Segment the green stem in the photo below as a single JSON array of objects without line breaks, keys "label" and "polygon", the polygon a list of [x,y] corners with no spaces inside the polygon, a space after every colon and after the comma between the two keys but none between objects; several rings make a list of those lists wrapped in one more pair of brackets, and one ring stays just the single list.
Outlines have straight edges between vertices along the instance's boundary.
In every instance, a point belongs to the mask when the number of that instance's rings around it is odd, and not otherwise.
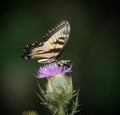
[{"label": "green stem", "polygon": [[65,115],[65,113],[63,105],[60,101],[59,104],[59,108],[58,115]]}]

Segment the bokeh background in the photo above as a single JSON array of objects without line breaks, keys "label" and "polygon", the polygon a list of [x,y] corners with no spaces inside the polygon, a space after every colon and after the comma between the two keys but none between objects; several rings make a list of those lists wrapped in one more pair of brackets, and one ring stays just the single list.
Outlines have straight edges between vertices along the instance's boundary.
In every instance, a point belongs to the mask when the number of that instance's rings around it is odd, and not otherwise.
[{"label": "bokeh background", "polygon": [[113,1],[106,2],[83,0],[75,1],[77,0],[63,0],[55,1],[51,0],[49,1],[43,0],[45,1],[37,0],[33,1],[15,0],[6,0],[1,2],[0,7],[1,11],[0,26],[0,105],[1,111],[6,115],[21,115],[23,111],[30,110],[34,110],[38,111],[40,115],[50,115],[49,111],[45,107],[40,105],[40,100],[35,94],[38,90],[36,79],[33,75],[35,75],[38,68],[41,65],[37,63],[37,60],[33,60],[31,59],[27,61],[23,60],[20,56],[23,52],[23,48],[27,43],[32,42],[37,40],[41,40],[42,37],[47,31],[49,29],[55,25],[60,21],[66,19],[71,23],[71,29],[70,38],[61,59],[70,59],[74,62],[72,75],[73,81],[74,89],[80,88],[79,104],[83,104],[79,108],[80,112],[76,115],[97,115],[110,114],[117,115],[120,107],[120,82],[120,77],[118,65],[119,65],[119,49],[118,51],[120,34],[119,33],[120,28],[119,21],[119,6],[117,2]]}]

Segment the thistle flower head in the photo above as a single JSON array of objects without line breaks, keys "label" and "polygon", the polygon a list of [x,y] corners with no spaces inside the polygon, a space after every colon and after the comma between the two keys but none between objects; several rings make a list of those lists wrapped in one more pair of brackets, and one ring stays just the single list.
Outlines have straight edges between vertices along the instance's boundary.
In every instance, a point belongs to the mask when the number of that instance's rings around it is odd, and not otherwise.
[{"label": "thistle flower head", "polygon": [[72,66],[70,67],[62,66],[58,65],[55,61],[54,63],[47,64],[42,67],[39,68],[37,77],[40,78],[46,78],[55,76],[57,74],[63,74],[71,72],[72,71],[71,67],[72,68]]},{"label": "thistle flower head", "polygon": [[[48,78],[47,81],[46,88],[45,90],[41,88],[39,84],[38,85],[40,90],[40,94],[38,93],[37,92],[38,97],[42,100],[42,104],[47,105],[47,106],[51,111],[54,115],[58,114],[59,115],[65,115],[65,110],[70,102],[70,100],[74,97],[74,93],[73,89],[72,80],[71,76],[65,73],[68,73],[72,71],[72,64],[71,66],[67,66],[65,62],[63,65],[57,64],[59,63],[54,62],[54,63],[47,64],[42,67],[39,68],[37,77],[40,78]],[[74,105],[73,104],[71,115],[72,115],[77,112],[75,111],[78,105],[76,100]],[[75,99],[77,100],[78,98]]]}]

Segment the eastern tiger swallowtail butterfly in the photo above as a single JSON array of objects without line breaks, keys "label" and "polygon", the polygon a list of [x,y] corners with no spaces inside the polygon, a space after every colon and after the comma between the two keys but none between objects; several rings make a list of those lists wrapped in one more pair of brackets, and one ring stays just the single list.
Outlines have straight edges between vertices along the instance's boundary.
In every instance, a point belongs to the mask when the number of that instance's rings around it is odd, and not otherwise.
[{"label": "eastern tiger swallowtail butterfly", "polygon": [[[39,58],[38,62],[41,63],[50,63],[56,61],[62,53],[67,42],[69,38],[70,30],[70,25],[68,21],[67,20],[63,20],[65,21],[62,21],[53,28],[50,30],[48,32],[44,37],[43,35],[43,40],[44,41],[40,42],[37,41],[30,44],[27,44],[24,48],[24,54],[21,56],[25,59],[34,58]],[[70,61],[68,60],[67,60],[66,63]]]}]

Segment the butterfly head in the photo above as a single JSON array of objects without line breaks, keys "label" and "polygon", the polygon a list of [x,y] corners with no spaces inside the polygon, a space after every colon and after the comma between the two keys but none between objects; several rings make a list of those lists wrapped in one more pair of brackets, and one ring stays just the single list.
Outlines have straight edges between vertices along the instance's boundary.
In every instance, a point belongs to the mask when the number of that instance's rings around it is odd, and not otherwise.
[{"label": "butterfly head", "polygon": [[59,66],[65,66],[69,68],[69,67],[73,65],[72,61],[70,60],[61,60],[57,62]]}]

